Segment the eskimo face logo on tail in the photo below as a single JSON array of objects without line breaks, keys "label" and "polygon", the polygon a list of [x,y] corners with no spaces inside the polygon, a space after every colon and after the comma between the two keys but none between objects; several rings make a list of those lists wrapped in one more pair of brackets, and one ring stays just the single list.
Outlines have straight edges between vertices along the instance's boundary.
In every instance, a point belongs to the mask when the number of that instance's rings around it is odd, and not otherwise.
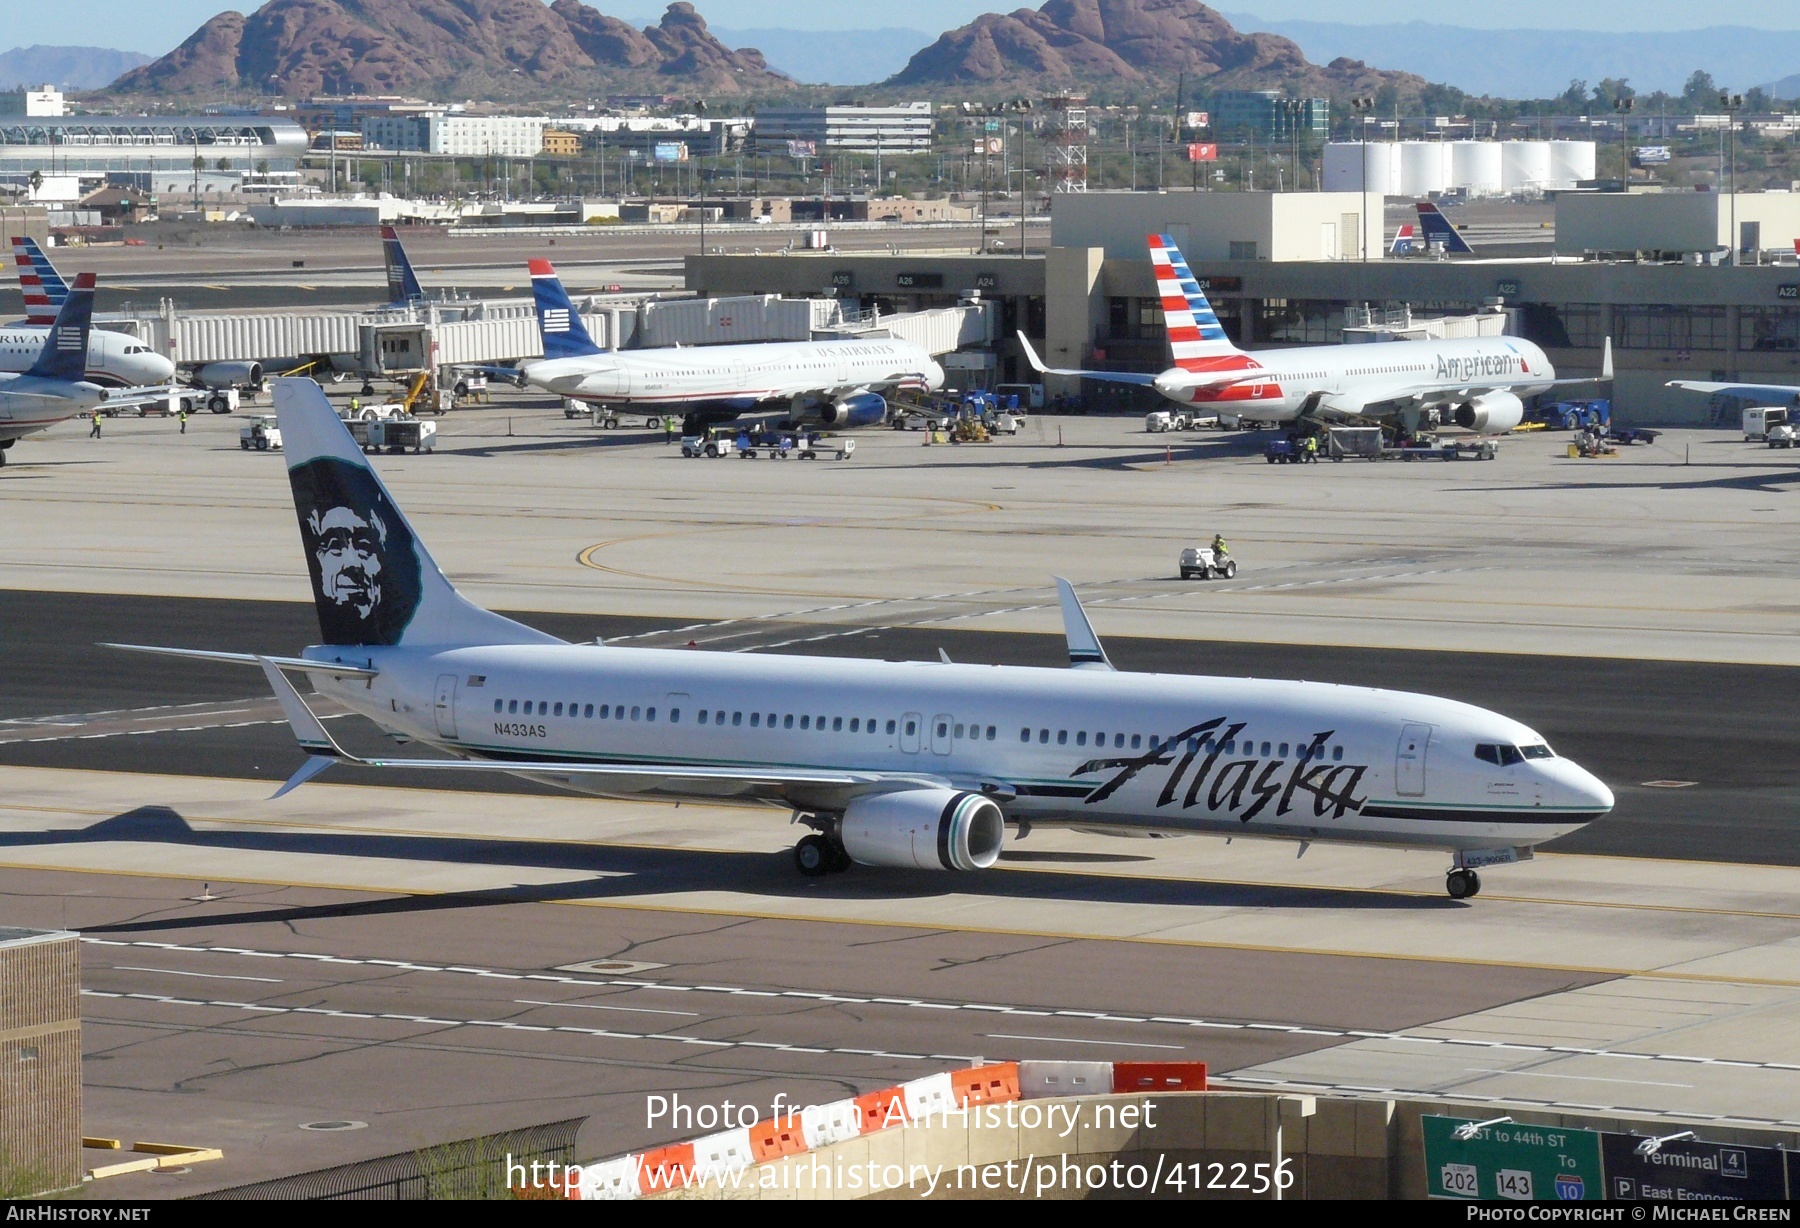
[{"label": "eskimo face logo on tail", "polygon": [[421,569],[412,534],[367,469],[335,458],[321,456],[289,471],[321,627],[326,644],[389,645],[397,644],[418,608],[421,594]]}]

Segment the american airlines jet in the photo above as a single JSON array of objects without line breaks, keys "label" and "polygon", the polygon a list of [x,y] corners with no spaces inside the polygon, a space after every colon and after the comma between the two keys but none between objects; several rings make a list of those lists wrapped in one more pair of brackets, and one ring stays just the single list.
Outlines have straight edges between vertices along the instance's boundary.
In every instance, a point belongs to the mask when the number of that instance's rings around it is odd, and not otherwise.
[{"label": "american airlines jet", "polygon": [[66,296],[59,312],[38,341],[35,360],[19,374],[0,373],[0,467],[6,463],[6,455],[17,439],[93,408],[107,398],[107,391],[85,379],[85,358],[88,354],[95,281],[94,273],[81,273]]},{"label": "american airlines jet", "polygon": [[593,342],[549,260],[532,260],[529,264],[545,357],[520,368],[526,383],[575,400],[682,413],[687,434],[771,405],[785,406],[791,421],[840,428],[881,425],[889,409],[879,390],[908,387],[936,390],[945,382],[943,369],[922,346],[900,339],[840,340],[675,347],[605,352]]},{"label": "american airlines jet", "polygon": [[[1266,422],[1288,422],[1315,416],[1322,419],[1417,414],[1426,408],[1447,407],[1457,425],[1480,432],[1506,432],[1522,422],[1525,398],[1561,385],[1594,383],[1590,378],[1560,378],[1538,345],[1517,337],[1402,341],[1356,345],[1295,347],[1244,352],[1231,342],[1171,236],[1152,235],[1148,239],[1174,365],[1159,374],[1045,368],[1025,337],[1020,337],[1032,366],[1041,373],[1151,386],[1164,396],[1185,406],[1199,405]],[[1611,346],[1608,338],[1600,381],[1612,379]]]},{"label": "american airlines jet", "polygon": [[[799,871],[815,876],[860,865],[971,872],[994,866],[1009,835],[1047,824],[1122,834],[1208,834],[1375,844],[1448,851],[1447,891],[1461,899],[1479,891],[1478,868],[1528,858],[1534,845],[1577,830],[1612,809],[1611,791],[1522,723],[1469,704],[1418,694],[1304,682],[1124,673],[1113,668],[1067,581],[1058,581],[1070,657],[1068,670],[573,645],[474,606],[455,591],[313,381],[276,380],[276,407],[323,642],[294,657],[120,645],[115,647],[260,666],[308,757],[276,797],[339,763],[448,772],[504,772],[585,794],[750,803],[789,811],[811,830],[794,849]],[[395,735],[442,750],[449,759],[354,758],[339,745],[289,678],[290,673]]]},{"label": "american airlines jet", "polygon": [[[0,327],[0,371],[22,372],[29,366],[42,346],[70,291],[38,244],[28,236],[14,236],[12,242],[20,286],[27,314],[24,322]],[[175,364],[131,335],[95,328],[89,332],[84,377],[95,383],[116,388],[165,384],[174,376]]]}]

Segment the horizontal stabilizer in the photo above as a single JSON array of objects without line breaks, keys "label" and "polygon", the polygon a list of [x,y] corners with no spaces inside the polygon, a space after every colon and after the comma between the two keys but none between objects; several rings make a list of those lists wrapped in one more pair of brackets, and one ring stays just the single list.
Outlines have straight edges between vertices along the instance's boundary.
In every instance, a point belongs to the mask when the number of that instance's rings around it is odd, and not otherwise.
[{"label": "horizontal stabilizer", "polygon": [[293,669],[328,675],[333,677],[374,678],[380,671],[366,665],[354,665],[289,657],[271,657],[255,654],[114,643],[100,643],[101,647],[197,660],[250,665],[261,665],[265,660],[283,669]]}]

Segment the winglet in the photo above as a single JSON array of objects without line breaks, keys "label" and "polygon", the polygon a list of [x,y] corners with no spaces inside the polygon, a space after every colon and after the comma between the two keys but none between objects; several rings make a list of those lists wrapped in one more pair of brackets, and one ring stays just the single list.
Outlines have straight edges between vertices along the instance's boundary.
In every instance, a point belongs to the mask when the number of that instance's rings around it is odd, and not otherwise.
[{"label": "winglet", "polygon": [[274,660],[260,655],[257,659],[300,745],[311,755],[337,759],[353,758],[340,749],[316,715],[311,710]]},{"label": "winglet", "polygon": [[334,758],[322,755],[309,755],[300,767],[268,800],[277,800],[318,775],[338,761]]},{"label": "winglet", "polygon": [[1071,668],[1078,668],[1110,670],[1114,669],[1090,624],[1071,584],[1064,578],[1054,577],[1058,590],[1065,627]]},{"label": "winglet", "polygon": [[1026,336],[1023,330],[1018,330],[1018,337],[1029,364],[1036,373],[1041,374],[1050,373],[1043,363]]},{"label": "winglet", "polygon": [[1604,340],[1602,369],[1600,377],[1601,381],[1612,381],[1614,377],[1614,367],[1613,363],[1611,339],[1609,334]]},{"label": "winglet", "polygon": [[1056,375],[1143,386],[1153,386],[1157,376],[1147,373],[1098,371],[1081,369],[1051,368],[1046,367],[1022,330],[1018,330],[1017,335],[1031,369],[1041,375]]}]

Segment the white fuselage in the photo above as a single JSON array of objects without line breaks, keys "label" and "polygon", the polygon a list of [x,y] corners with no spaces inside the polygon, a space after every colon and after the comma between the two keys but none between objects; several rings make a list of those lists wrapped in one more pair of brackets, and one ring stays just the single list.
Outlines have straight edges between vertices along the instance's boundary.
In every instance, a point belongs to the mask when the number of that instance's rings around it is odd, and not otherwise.
[{"label": "white fuselage", "polygon": [[[1454,849],[1521,848],[1574,831],[1612,808],[1612,793],[1579,765],[1552,756],[1537,733],[1515,721],[1464,703],[1415,694],[1315,683],[1067,670],[555,645],[451,648],[310,648],[309,659],[368,662],[381,672],[369,683],[312,675],[315,686],[393,732],[467,757],[516,762],[518,774],[583,792],[616,793],[618,782],[529,770],[532,760],[727,765],[912,774],[995,796],[1010,820],[1132,832],[1194,832]],[[657,789],[661,795],[756,801],[756,789],[698,781]],[[1491,763],[1476,756],[1481,745],[1529,748],[1539,756]]]},{"label": "white fuselage", "polygon": [[1397,397],[1425,405],[1467,400],[1472,389],[1504,388],[1522,398],[1544,390],[1555,377],[1554,367],[1536,344],[1513,336],[1464,339],[1404,341],[1266,349],[1241,355],[1264,377],[1220,384],[1220,370],[1189,371],[1175,366],[1158,375],[1154,385],[1163,396],[1187,406],[1199,405],[1262,421],[1286,421],[1308,411],[1321,398],[1337,398],[1352,404],[1381,404]]},{"label": "white fuselage", "polygon": [[753,403],[809,395],[826,395],[912,384],[935,390],[943,385],[944,370],[921,346],[899,339],[767,343],[645,349],[533,361],[522,368],[528,383],[570,398],[619,404],[672,406],[702,402]]},{"label": "white fuselage", "polygon": [[91,409],[105,400],[105,391],[93,383],[55,380],[0,372],[0,442],[7,442],[41,430]]},{"label": "white fuselage", "polygon": [[[175,368],[172,362],[127,334],[94,329],[89,334],[86,374],[89,381],[120,386],[143,386],[168,383],[174,376]],[[47,326],[13,325],[0,329],[0,372],[23,373],[35,363],[50,331]]]}]

